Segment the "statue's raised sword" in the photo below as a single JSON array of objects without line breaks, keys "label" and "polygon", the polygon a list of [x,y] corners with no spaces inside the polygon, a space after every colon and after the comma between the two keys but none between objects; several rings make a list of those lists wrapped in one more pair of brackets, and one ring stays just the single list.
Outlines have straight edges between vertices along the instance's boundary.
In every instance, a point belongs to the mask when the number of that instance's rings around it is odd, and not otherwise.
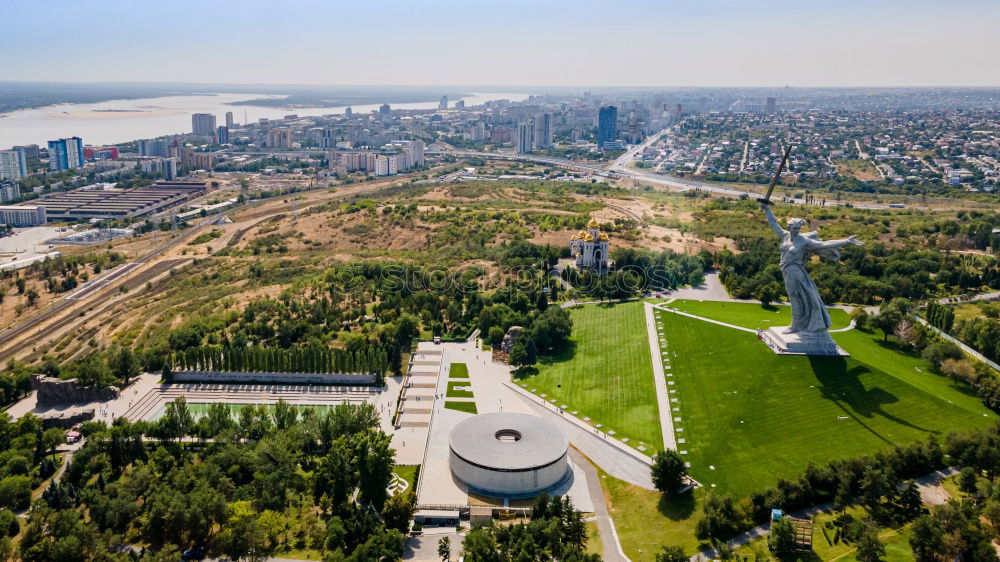
[{"label": "statue's raised sword", "polygon": [[771,181],[768,189],[764,197],[758,200],[763,204],[771,205],[770,198],[775,187],[786,164],[789,155],[792,148],[790,143],[786,148],[781,161],[777,170]]}]

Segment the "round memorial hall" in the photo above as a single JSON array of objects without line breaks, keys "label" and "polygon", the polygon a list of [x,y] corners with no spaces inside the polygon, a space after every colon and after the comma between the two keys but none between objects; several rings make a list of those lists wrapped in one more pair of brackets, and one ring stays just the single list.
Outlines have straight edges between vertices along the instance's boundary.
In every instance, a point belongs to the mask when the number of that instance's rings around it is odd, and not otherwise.
[{"label": "round memorial hall", "polygon": [[450,434],[450,466],[455,477],[474,491],[488,495],[504,497],[531,497],[564,483],[572,474],[567,458],[568,442],[564,435],[552,424],[538,417],[516,413],[500,412],[471,417],[455,426]]}]

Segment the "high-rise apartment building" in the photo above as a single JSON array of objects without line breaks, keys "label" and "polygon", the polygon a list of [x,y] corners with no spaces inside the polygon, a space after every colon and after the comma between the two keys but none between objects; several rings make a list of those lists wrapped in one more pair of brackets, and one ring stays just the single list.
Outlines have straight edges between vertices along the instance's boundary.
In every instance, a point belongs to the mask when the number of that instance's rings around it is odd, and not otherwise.
[{"label": "high-rise apartment building", "polygon": [[234,124],[234,116],[232,111],[230,111],[225,113],[225,126],[230,129],[233,128]]},{"label": "high-rise apartment building", "polygon": [[11,148],[14,150],[19,150],[24,153],[25,159],[35,158],[39,158],[40,156],[39,152],[40,148],[37,144],[33,144],[29,145],[15,146]]},{"label": "high-rise apartment building", "polygon": [[14,181],[0,181],[0,203],[5,203],[19,198],[21,193],[18,184]]},{"label": "high-rise apartment building", "polygon": [[84,153],[82,139],[79,137],[71,137],[48,142],[49,160],[49,167],[50,171],[60,171],[84,166]]},{"label": "high-rise apartment building", "polygon": [[448,99],[446,95],[443,95],[440,100],[438,108],[439,110],[443,110],[447,109]]},{"label": "high-rise apartment building", "polygon": [[218,144],[230,144],[230,139],[229,128],[226,126],[219,126],[216,130],[216,140]]},{"label": "high-rise apartment building", "polygon": [[351,107],[347,107],[344,112],[344,114],[345,118],[350,119],[352,118],[353,114],[352,108]]},{"label": "high-rise apartment building", "polygon": [[533,128],[529,122],[523,122],[518,124],[514,137],[514,142],[515,148],[518,153],[530,153],[532,149],[533,133]]},{"label": "high-rise apartment building", "polygon": [[4,150],[0,152],[0,180],[17,180],[27,175],[26,159],[23,150]]},{"label": "high-rise apartment building", "polygon": [[534,137],[533,142],[534,148],[550,148],[553,144],[553,115],[550,113],[543,113],[536,116],[533,121],[534,127]]},{"label": "high-rise apartment building", "polygon": [[200,113],[196,113],[192,115],[192,130],[193,134],[207,136],[214,135],[216,131],[216,118],[214,114]]},{"label": "high-rise apartment building", "polygon": [[386,115],[390,114],[391,110],[391,106],[387,103],[383,103],[379,108],[379,114],[382,115]]},{"label": "high-rise apartment building", "polygon": [[598,148],[603,148],[605,143],[616,140],[618,135],[617,126],[617,107],[613,106],[603,106],[599,109],[598,122],[597,142]]},{"label": "high-rise apartment building", "polygon": [[169,182],[177,179],[177,161],[173,158],[154,158],[140,161],[140,167],[144,173],[155,174],[162,173]]},{"label": "high-rise apartment building", "polygon": [[270,148],[291,148],[291,129],[284,127],[277,127],[268,131],[267,136],[267,146]]},{"label": "high-rise apartment building", "polygon": [[161,139],[143,139],[138,141],[138,151],[140,156],[164,157],[168,156],[169,141]]}]

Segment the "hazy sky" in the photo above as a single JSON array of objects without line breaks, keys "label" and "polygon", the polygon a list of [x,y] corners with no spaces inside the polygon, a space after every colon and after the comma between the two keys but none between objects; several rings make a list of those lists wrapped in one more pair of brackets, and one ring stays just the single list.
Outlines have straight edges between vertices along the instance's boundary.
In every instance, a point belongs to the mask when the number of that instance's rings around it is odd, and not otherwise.
[{"label": "hazy sky", "polygon": [[600,1],[578,0],[157,0],[2,0],[0,11],[6,23],[0,36],[3,80],[231,82],[325,84],[647,86],[1000,86],[1000,1],[850,0],[720,0]]}]

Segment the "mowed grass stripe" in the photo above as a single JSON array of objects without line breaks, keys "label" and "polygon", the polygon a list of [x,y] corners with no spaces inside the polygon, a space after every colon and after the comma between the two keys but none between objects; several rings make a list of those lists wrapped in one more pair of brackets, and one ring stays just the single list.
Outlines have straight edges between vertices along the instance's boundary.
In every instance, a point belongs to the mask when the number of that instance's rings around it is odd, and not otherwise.
[{"label": "mowed grass stripe", "polygon": [[579,411],[578,417],[592,417],[592,424],[603,423],[602,430],[614,430],[618,438],[627,437],[633,447],[645,442],[649,454],[663,447],[662,443],[643,306],[641,301],[610,305],[584,305],[570,310],[573,326],[570,345],[554,357],[543,358],[537,366],[537,373],[520,379],[530,389],[537,389],[536,394],[547,394],[546,400],[556,398],[555,406],[567,405],[567,411]]},{"label": "mowed grass stripe", "polygon": [[876,450],[944,433],[994,423],[997,417],[949,379],[917,371],[913,365],[919,360],[878,346],[877,337],[857,332],[838,333],[838,342],[856,356],[844,359],[775,355],[751,334],[666,312],[660,316],[670,353],[674,385],[679,402],[682,432],[677,435],[687,441],[678,448],[687,451],[693,477],[726,493],[744,494],[775,484],[779,478],[794,478],[808,463],[873,454]]}]

